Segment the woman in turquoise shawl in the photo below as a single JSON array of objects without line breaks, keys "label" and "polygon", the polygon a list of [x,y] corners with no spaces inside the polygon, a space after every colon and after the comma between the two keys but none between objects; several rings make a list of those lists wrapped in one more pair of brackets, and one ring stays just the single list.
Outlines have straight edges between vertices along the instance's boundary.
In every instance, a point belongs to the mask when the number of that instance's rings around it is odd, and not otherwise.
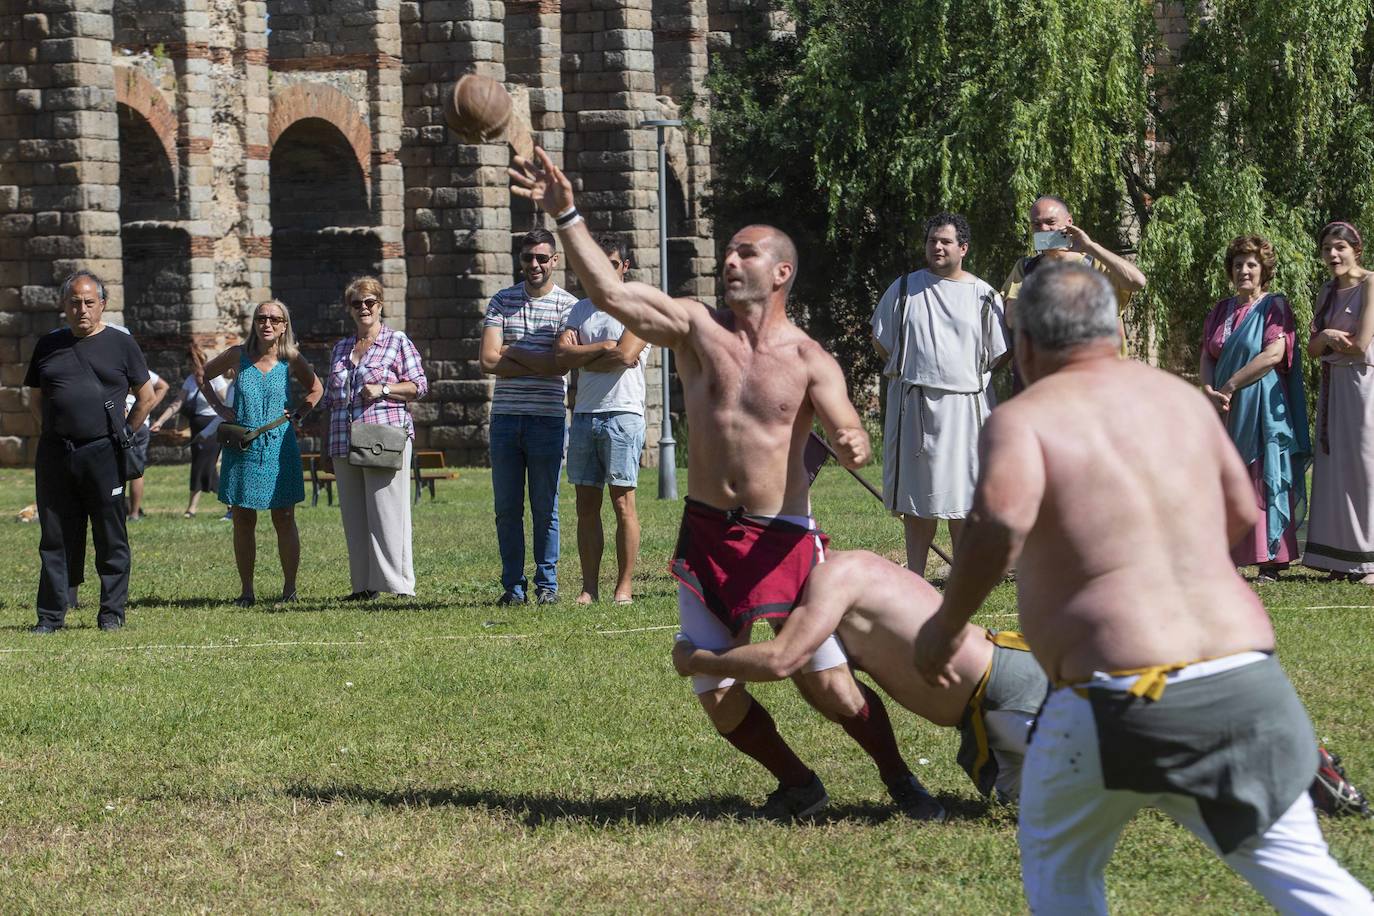
[{"label": "woman in turquoise shawl", "polygon": [[1302,374],[1295,346],[1295,317],[1286,297],[1267,291],[1276,261],[1271,244],[1260,236],[1242,236],[1228,245],[1225,264],[1235,295],[1217,303],[1205,321],[1200,372],[1205,392],[1218,410],[1250,474],[1262,516],[1252,533],[1233,547],[1232,558],[1238,566],[1258,565],[1258,581],[1272,581],[1299,557],[1297,533],[1306,513],[1306,472],[1312,458]]}]

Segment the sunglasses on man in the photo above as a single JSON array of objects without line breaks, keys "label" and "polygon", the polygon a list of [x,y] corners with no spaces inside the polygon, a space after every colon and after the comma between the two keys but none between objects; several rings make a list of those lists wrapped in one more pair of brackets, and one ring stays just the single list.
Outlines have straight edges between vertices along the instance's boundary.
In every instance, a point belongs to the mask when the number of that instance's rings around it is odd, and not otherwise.
[{"label": "sunglasses on man", "polygon": [[529,251],[525,251],[520,253],[520,259],[522,263],[529,263],[536,260],[541,266],[547,264],[556,255],[537,253]]}]

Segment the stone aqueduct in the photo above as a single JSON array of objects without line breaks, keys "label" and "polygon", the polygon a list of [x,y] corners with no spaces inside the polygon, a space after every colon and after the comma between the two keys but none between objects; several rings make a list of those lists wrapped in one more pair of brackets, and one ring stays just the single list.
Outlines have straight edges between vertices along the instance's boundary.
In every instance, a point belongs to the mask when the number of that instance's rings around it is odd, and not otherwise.
[{"label": "stone aqueduct", "polygon": [[[240,337],[255,303],[274,296],[289,304],[308,356],[320,367],[330,344],[350,326],[338,303],[346,277],[368,271],[383,278],[392,322],[406,329],[425,356],[432,394],[416,407],[420,446],[445,450],[451,462],[483,463],[490,387],[475,365],[481,319],[488,297],[514,279],[513,239],[541,218],[508,191],[505,144],[464,145],[444,128],[440,97],[463,72],[480,72],[506,82],[539,142],[567,167],[582,190],[579,204],[594,225],[626,234],[642,279],[658,282],[656,131],[638,127],[644,119],[680,115],[679,104],[701,90],[713,53],[738,51],[743,37],[786,26],[767,0],[159,0],[13,0],[0,18],[0,464],[31,461],[37,429],[20,382],[36,338],[62,323],[55,283],[77,266],[93,269],[109,280],[109,316],[135,332],[155,369],[175,385],[186,373],[185,347],[192,338],[215,350]],[[701,137],[672,131],[669,146],[669,274],[676,292],[711,299],[716,247],[701,206],[712,166],[709,144]],[[660,412],[651,404],[651,441]]]}]

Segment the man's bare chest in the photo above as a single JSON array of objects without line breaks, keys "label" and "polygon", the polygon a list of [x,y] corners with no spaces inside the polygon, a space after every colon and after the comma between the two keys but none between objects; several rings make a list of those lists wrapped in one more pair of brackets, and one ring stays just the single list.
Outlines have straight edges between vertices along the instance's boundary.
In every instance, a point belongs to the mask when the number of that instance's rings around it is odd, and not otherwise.
[{"label": "man's bare chest", "polygon": [[807,371],[794,351],[790,359],[779,353],[755,354],[737,354],[724,352],[703,360],[694,380],[687,380],[689,399],[697,400],[699,408],[718,414],[725,412],[742,414],[758,422],[790,424],[806,401]]}]

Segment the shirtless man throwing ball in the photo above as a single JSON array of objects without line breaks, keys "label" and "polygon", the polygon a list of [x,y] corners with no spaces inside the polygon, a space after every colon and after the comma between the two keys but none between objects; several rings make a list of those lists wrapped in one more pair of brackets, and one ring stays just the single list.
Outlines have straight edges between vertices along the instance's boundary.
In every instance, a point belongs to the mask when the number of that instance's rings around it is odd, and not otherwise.
[{"label": "shirtless man throwing ball", "polygon": [[[651,285],[620,282],[574,207],[571,183],[542,150],[536,150],[537,164],[518,158],[511,189],[552,214],[570,262],[592,302],[642,339],[676,352],[691,433],[689,449],[689,488],[674,564],[683,634],[705,649],[747,644],[756,619],[782,626],[813,567],[822,560],[826,539],[811,519],[803,449],[814,419],[819,420],[844,464],[855,469],[869,461],[870,447],[836,361],[786,317],[785,304],[799,263],[795,246],[785,233],[763,224],[745,227],[729,241],[722,266],[726,309],[713,310],[694,300],[672,298]],[[829,718],[839,723],[874,760],[894,799],[907,814],[920,818],[943,818],[943,810],[915,779],[899,753],[888,716],[878,695],[854,679],[840,645],[832,637],[793,679],[803,696]],[[737,681],[728,677],[695,677],[694,690],[713,725],[731,744],[766,767],[780,782],[760,813],[781,821],[815,813],[829,801],[824,786],[780,736],[770,715]]]}]

